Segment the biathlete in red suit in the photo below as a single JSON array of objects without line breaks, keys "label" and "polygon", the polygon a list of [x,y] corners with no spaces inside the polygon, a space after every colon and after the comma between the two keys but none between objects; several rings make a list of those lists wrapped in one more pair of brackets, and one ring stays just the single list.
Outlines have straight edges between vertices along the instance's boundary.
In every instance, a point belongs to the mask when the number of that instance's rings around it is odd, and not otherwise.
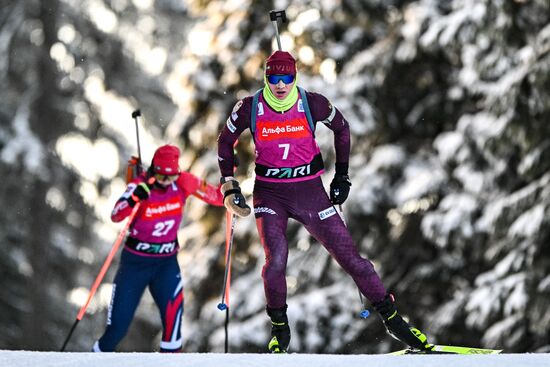
[{"label": "biathlete in red suit", "polygon": [[[416,349],[432,348],[424,334],[417,329],[408,325],[397,312],[393,298],[387,291],[370,261],[360,256],[349,232],[334,206],[342,204],[348,196],[351,184],[348,175],[348,165],[350,149],[350,135],[348,123],[340,112],[322,95],[305,91],[296,85],[296,61],[289,52],[275,51],[265,62],[265,87],[252,96],[247,97],[237,103],[221,132],[218,141],[218,157],[222,180],[225,206],[239,216],[246,216],[251,212],[233,175],[234,150],[233,145],[243,131],[249,128],[254,139],[256,154],[256,178],[253,195],[254,211],[259,235],[265,252],[266,260],[262,274],[267,304],[266,310],[272,321],[272,330],[268,348],[272,353],[286,352],[290,341],[290,331],[287,315],[287,300],[286,270],[288,254],[288,242],[286,238],[286,229],[289,218],[297,220],[328,250],[330,254],[353,279],[361,292],[370,300],[381,315],[389,332],[403,342]],[[330,185],[330,199],[325,190],[320,177],[324,171],[322,155],[315,139],[315,129],[320,122],[333,131],[336,156],[335,176]]]},{"label": "biathlete in red suit", "polygon": [[[172,145],[165,145],[156,150],[149,170],[131,182],[113,209],[111,217],[114,222],[119,222],[128,217],[137,202],[141,203],[135,218],[131,224],[121,257],[120,265],[113,284],[113,291],[107,319],[107,325],[104,335],[93,345],[93,352],[113,352],[126,333],[145,288],[148,287],[159,309],[163,327],[163,331],[160,346],[160,352],[176,352],[181,350],[182,338],[180,330],[183,312],[183,284],[177,258],[178,246],[177,231],[182,220],[185,203],[188,197],[192,195],[211,205],[223,206],[223,199],[219,187],[209,184],[190,173],[179,171],[179,149]],[[145,182],[151,177],[155,177],[154,184],[149,185]]]}]

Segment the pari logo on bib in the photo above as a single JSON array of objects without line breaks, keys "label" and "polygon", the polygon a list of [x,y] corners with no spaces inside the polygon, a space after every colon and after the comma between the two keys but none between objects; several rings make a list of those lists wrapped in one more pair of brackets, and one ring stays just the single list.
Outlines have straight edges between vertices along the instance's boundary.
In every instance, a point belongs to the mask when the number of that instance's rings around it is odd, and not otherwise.
[{"label": "pari logo on bib", "polygon": [[308,137],[310,134],[307,120],[303,119],[294,119],[282,122],[258,121],[257,123],[258,139],[262,141],[267,141],[284,138],[292,139],[296,139]]}]

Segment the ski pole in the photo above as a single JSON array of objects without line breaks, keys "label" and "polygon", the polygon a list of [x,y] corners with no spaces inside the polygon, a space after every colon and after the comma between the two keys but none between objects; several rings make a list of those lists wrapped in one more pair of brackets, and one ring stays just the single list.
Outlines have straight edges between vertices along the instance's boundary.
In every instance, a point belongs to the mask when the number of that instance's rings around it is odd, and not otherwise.
[{"label": "ski pole", "polygon": [[138,175],[141,174],[142,167],[141,164],[141,156],[140,143],[139,134],[138,121],[138,117],[141,116],[141,111],[138,109],[132,112],[132,118],[134,119],[135,123],[136,136],[137,142],[138,156],[138,160],[137,171]]},{"label": "ski pole", "polygon": [[235,222],[236,222],[236,216],[228,211],[226,213],[226,245],[225,264],[224,281],[222,293],[221,297],[221,301],[217,306],[219,310],[225,310],[228,308],[229,300],[230,279],[231,259],[231,252],[233,243]]},{"label": "ski pole", "polygon": [[[360,287],[357,287],[362,309],[359,314],[360,318],[367,319],[365,318],[369,317],[370,313],[365,307],[364,309],[364,303],[363,296],[359,288]],[[345,225],[347,226],[344,216],[342,206],[341,204],[338,205],[339,213],[340,217]]]},{"label": "ski pole", "polygon": [[282,48],[279,34],[278,25],[278,19],[281,19],[282,24],[287,22],[286,14],[286,10],[271,10],[269,14],[270,15],[270,19],[272,22],[274,26],[276,35],[277,42],[279,51],[282,51]]},{"label": "ski pole", "polygon": [[[226,210],[226,248],[225,261],[224,284],[223,286],[221,303],[218,304],[218,309],[221,310],[227,309],[229,302],[230,274],[231,263],[231,259],[230,259],[234,233],[234,229],[236,218],[235,214],[233,214]],[[238,160],[236,154],[233,169],[234,174],[238,166]],[[238,140],[236,140],[233,145],[234,153],[235,153],[235,148],[238,143]],[[223,301],[227,298],[227,304]]]},{"label": "ski pole", "polygon": [[62,352],[64,351],[77,325],[84,315],[103,278],[111,263],[120,245],[125,237],[132,222],[140,206],[139,201],[134,207],[124,227],[119,234],[112,247],[104,263],[89,292],[87,300],[80,310],[60,350]]},{"label": "ski pole", "polygon": [[226,308],[225,320],[224,329],[225,340],[224,341],[224,352],[227,353],[229,352],[229,341],[228,343],[229,336],[228,332],[229,318],[229,308]]},{"label": "ski pole", "polygon": [[234,233],[234,229],[236,220],[236,216],[228,211],[226,213],[226,250],[225,263],[224,282],[221,299],[221,303],[218,304],[218,309],[222,311],[224,310],[226,311],[224,328],[225,336],[225,341],[224,345],[225,353],[228,353],[229,348],[228,341],[229,308],[229,296],[231,273],[231,255]]}]

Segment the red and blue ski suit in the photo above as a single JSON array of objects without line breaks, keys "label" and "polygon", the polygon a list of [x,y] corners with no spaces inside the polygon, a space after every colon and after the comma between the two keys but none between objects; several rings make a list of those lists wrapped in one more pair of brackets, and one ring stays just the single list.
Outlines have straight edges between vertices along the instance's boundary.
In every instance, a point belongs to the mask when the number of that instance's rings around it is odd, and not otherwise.
[{"label": "red and blue ski suit", "polygon": [[[186,199],[192,195],[211,205],[223,206],[223,197],[218,186],[214,186],[187,172],[182,172],[177,180],[166,187],[155,184],[151,187],[148,199],[142,201],[129,231],[121,257],[120,264],[113,285],[112,297],[107,319],[107,325],[104,335],[94,344],[93,351],[113,351],[126,333],[145,288],[148,287],[159,309],[163,327],[163,331],[160,346],[160,351],[179,351],[182,345],[181,324],[183,312],[183,285],[177,255],[179,248],[177,234],[183,215]],[[129,184],[126,191],[116,203],[110,218],[115,222],[119,222],[128,217],[132,209],[127,201],[138,184],[145,181],[145,176],[140,176]]]},{"label": "red and blue ski suit", "polygon": [[218,160],[222,176],[232,176],[234,157],[233,144],[244,130],[251,129],[256,149],[256,178],[253,195],[253,204],[259,236],[265,251],[266,259],[262,274],[267,305],[270,309],[277,309],[285,306],[287,297],[286,270],[288,255],[288,242],[286,236],[288,219],[292,218],[303,224],[310,234],[322,244],[345,271],[350,274],[362,293],[373,303],[382,302],[387,292],[371,262],[360,256],[349,232],[330,200],[323,186],[320,176],[324,171],[322,157],[314,135],[317,123],[321,122],[334,132],[336,162],[348,164],[350,145],[349,125],[340,112],[323,96],[316,93],[306,92],[307,103],[312,116],[312,124],[307,120],[301,95],[290,109],[281,113],[272,110],[260,92],[256,108],[255,124],[252,124],[253,96],[247,97],[237,103],[220,134],[218,141]]}]

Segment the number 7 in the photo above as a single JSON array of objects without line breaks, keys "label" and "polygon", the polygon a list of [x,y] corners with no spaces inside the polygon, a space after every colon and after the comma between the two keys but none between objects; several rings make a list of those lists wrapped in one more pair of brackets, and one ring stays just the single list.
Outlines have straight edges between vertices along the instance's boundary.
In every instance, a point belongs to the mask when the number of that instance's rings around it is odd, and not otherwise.
[{"label": "number 7", "polygon": [[286,143],[287,144],[279,144],[278,146],[279,148],[283,148],[284,150],[282,159],[285,160],[288,158],[289,148],[290,150],[290,144]]}]

